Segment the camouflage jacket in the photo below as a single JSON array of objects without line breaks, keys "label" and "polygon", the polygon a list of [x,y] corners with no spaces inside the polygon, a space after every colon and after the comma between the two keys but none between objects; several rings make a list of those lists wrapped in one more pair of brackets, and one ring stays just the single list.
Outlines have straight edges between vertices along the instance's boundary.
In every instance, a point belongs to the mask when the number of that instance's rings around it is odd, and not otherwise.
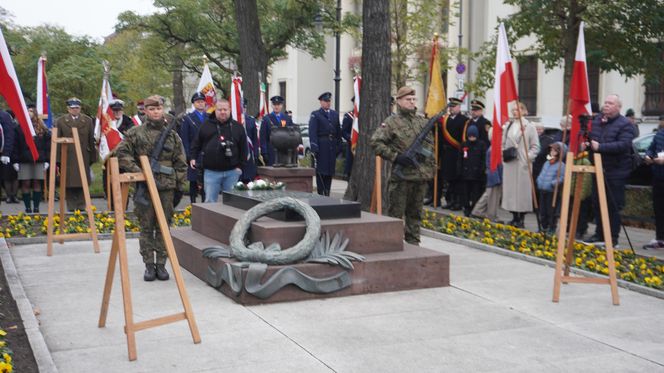
[{"label": "camouflage jacket", "polygon": [[[118,158],[120,168],[122,172],[141,172],[139,156],[144,155],[149,157],[162,132],[168,125],[166,121],[156,121],[148,120],[142,125],[131,128],[123,140],[115,150]],[[173,129],[167,137],[158,159],[163,171],[154,174],[158,190],[174,190],[183,191],[185,186],[187,167],[183,144],[176,132]]]},{"label": "camouflage jacket", "polygon": [[[417,136],[426,125],[427,120],[413,111],[408,111],[398,107],[398,114],[386,118],[379,128],[375,131],[370,141],[370,143],[376,154],[385,159],[393,162],[398,155],[404,153],[413,142]],[[403,170],[404,180],[428,180],[432,179],[435,166],[435,162],[433,156],[421,162],[419,168],[405,167]],[[433,134],[429,133],[428,140],[423,146],[428,147],[432,154]]]}]

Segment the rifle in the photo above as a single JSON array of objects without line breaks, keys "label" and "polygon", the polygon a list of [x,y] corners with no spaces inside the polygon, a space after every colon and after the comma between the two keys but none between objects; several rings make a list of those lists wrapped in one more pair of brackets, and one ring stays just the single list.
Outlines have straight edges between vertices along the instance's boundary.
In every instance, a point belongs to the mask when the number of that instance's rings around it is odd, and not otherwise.
[{"label": "rifle", "polygon": [[[171,167],[161,165],[158,158],[162,151],[168,134],[172,131],[175,126],[177,121],[173,119],[162,133],[161,133],[159,138],[149,157],[151,172],[155,175],[161,173],[169,175],[174,173],[174,169]],[[134,200],[135,204],[146,207],[150,204],[150,202],[147,197],[147,187],[145,182],[138,182],[136,188]],[[183,198],[181,192],[180,195],[179,199]],[[176,192],[176,196],[174,199],[178,197]]]},{"label": "rifle", "polygon": [[[439,119],[446,113],[442,111],[431,118],[430,118],[426,125],[416,137],[413,142],[403,154],[413,162],[414,168],[419,168],[420,162],[417,158],[426,159],[434,154],[428,149],[423,146],[429,133],[435,126]],[[394,174],[403,179],[403,166],[396,163],[393,169]]]}]

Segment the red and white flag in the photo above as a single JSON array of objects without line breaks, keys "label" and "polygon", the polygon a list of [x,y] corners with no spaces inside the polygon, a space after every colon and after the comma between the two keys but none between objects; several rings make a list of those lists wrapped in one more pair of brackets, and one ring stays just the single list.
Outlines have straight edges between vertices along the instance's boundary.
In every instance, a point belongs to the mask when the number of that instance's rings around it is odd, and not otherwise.
[{"label": "red and white flag", "polygon": [[122,135],[115,126],[115,122],[113,119],[113,112],[109,104],[110,101],[113,97],[110,85],[106,77],[103,80],[95,125],[95,138],[99,145],[98,149],[101,159],[105,160],[106,158],[122,140]]},{"label": "red and white flag", "polygon": [[267,102],[266,85],[265,83],[261,82],[260,85],[260,98],[258,119],[262,119],[265,116],[269,114],[269,107]]},{"label": "red and white flag", "polygon": [[508,106],[509,102],[518,100],[518,96],[512,66],[507,37],[503,23],[499,24],[499,31],[496,56],[495,78],[494,87],[494,105],[493,109],[491,151],[490,168],[494,172],[498,165],[502,163],[502,127],[509,119],[509,115]]},{"label": "red and white flag", "polygon": [[243,94],[241,85],[242,83],[242,78],[236,76],[232,78],[231,91],[230,104],[231,102],[231,112],[233,120],[234,120],[240,124],[244,124],[243,107]]},{"label": "red and white flag", "polygon": [[360,75],[356,75],[354,79],[354,93],[355,97],[353,111],[353,121],[351,133],[351,150],[354,154],[359,138],[359,118],[360,96],[360,91],[362,79]]},{"label": "red and white flag", "polygon": [[205,63],[203,71],[196,91],[201,93],[205,96],[206,106],[206,110],[209,114],[214,110],[214,106],[217,100],[216,97],[216,92],[210,70],[207,63]]},{"label": "red and white flag", "polygon": [[38,160],[38,152],[33,139],[35,132],[30,119],[26,105],[24,101],[19,81],[12,62],[2,30],[0,29],[0,95],[3,96],[9,107],[15,114],[18,121],[26,142],[34,161]]},{"label": "red and white flag", "polygon": [[569,96],[570,104],[570,112],[572,116],[572,123],[570,133],[570,150],[576,155],[578,151],[580,125],[579,118],[580,115],[590,115],[592,112],[591,106],[586,61],[584,34],[584,22],[580,22],[576,54],[573,70]]},{"label": "red and white flag", "polygon": [[43,55],[38,61],[37,84],[37,93],[36,106],[37,112],[41,119],[45,119],[48,128],[52,128],[52,117],[50,107],[50,101],[48,93],[48,87],[46,73],[46,59]]}]

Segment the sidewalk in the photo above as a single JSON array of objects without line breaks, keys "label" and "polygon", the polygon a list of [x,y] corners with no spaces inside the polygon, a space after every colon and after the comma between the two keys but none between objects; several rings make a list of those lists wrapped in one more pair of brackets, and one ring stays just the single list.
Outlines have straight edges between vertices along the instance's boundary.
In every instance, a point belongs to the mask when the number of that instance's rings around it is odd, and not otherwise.
[{"label": "sidewalk", "polygon": [[[551,268],[506,257],[423,236],[423,246],[448,253],[451,257],[451,287],[246,307],[238,305],[184,270],[184,278],[203,342],[195,346],[185,321],[139,332],[137,336],[138,361],[128,362],[119,278],[116,272],[106,329],[97,327],[110,241],[101,241],[102,254],[94,254],[89,242],[72,242],[55,246],[54,256],[46,257],[44,245],[15,246],[9,250],[28,298],[41,313],[38,317],[46,343],[60,372],[257,372],[395,372],[490,371],[494,372],[577,371],[664,372],[664,318],[661,299],[619,289],[621,306],[612,306],[609,286],[574,284],[563,286],[560,303],[551,303],[553,272]],[[135,322],[181,311],[174,281],[146,283],[142,281],[143,266],[138,252],[138,241],[127,240]]]}]

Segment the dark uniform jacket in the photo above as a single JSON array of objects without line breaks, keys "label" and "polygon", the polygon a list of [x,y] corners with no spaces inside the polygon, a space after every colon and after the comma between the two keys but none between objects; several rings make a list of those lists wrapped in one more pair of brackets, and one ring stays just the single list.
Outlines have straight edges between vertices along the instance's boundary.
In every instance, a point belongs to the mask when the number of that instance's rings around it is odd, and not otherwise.
[{"label": "dark uniform jacket", "polygon": [[326,113],[322,108],[311,113],[309,124],[309,131],[311,150],[316,155],[316,172],[322,175],[333,176],[335,173],[337,155],[341,148],[341,130],[338,113],[334,110],[330,110]]},{"label": "dark uniform jacket", "polygon": [[267,166],[271,166],[274,164],[276,156],[274,148],[270,143],[270,135],[272,127],[283,127],[285,126],[290,127],[294,125],[290,116],[283,112],[277,115],[276,113],[272,112],[265,117],[263,119],[260,130],[260,147],[263,158]]},{"label": "dark uniform jacket", "polygon": [[462,114],[458,114],[454,117],[448,116],[446,122],[441,125],[438,130],[439,152],[439,158],[442,178],[447,181],[459,179],[459,172],[457,169],[458,160],[461,149],[461,145],[465,140],[466,126],[469,119]]},{"label": "dark uniform jacket", "polygon": [[0,156],[6,156],[11,158],[13,152],[14,140],[15,131],[14,130],[15,124],[11,117],[7,112],[0,110]]},{"label": "dark uniform jacket", "polygon": [[[58,131],[57,135],[61,138],[65,137],[70,138],[73,136],[73,128],[77,128],[82,152],[84,171],[88,176],[88,183],[91,183],[90,172],[90,166],[98,160],[98,154],[94,139],[94,125],[92,119],[88,116],[81,113],[75,120],[69,113],[57,119],[55,125]],[[67,154],[66,187],[82,187],[74,146],[68,146]],[[58,161],[60,161],[60,151],[58,151]]]},{"label": "dark uniform jacket", "polygon": [[462,149],[459,157],[457,166],[460,173],[460,179],[470,181],[483,181],[485,178],[485,168],[486,144],[478,138],[476,141],[465,141],[462,145]]},{"label": "dark uniform jacket", "polygon": [[[22,131],[16,131],[17,135],[12,158],[12,163],[35,163],[32,157],[32,154],[29,149],[26,142]],[[49,130],[44,133],[45,134],[32,136],[38,152],[39,157],[36,161],[37,163],[50,162],[51,136]]]},{"label": "dark uniform jacket", "polygon": [[601,155],[605,178],[610,179],[627,179],[631,171],[632,160],[631,159],[632,141],[634,137],[633,126],[626,117],[619,115],[617,117],[608,119],[603,123],[601,115],[593,120],[590,134],[590,138],[600,143],[598,151]]},{"label": "dark uniform jacket", "polygon": [[483,141],[484,141],[487,147],[491,144],[488,138],[488,133],[486,129],[486,125],[491,125],[491,122],[482,115],[475,120],[471,118],[469,124],[470,125],[475,124],[477,127],[479,135],[478,138]]},{"label": "dark uniform jacket", "polygon": [[[242,168],[246,162],[247,148],[247,137],[245,133],[245,129],[235,121],[229,118],[226,122],[222,123],[216,118],[214,113],[211,113],[200,128],[198,133],[191,145],[189,159],[197,159],[202,151],[202,166],[204,170],[226,171],[238,168]],[[227,149],[231,150],[228,156]]]},{"label": "dark uniform jacket", "polygon": [[[178,127],[178,133],[181,137],[187,158],[190,159],[190,154],[191,144],[193,140],[197,135],[200,128],[208,114],[204,112],[202,116],[199,116],[196,111],[189,113],[180,118],[180,124]],[[189,166],[187,172],[187,179],[190,181],[197,181],[198,172]],[[202,157],[196,160],[200,165],[202,162]]]}]

